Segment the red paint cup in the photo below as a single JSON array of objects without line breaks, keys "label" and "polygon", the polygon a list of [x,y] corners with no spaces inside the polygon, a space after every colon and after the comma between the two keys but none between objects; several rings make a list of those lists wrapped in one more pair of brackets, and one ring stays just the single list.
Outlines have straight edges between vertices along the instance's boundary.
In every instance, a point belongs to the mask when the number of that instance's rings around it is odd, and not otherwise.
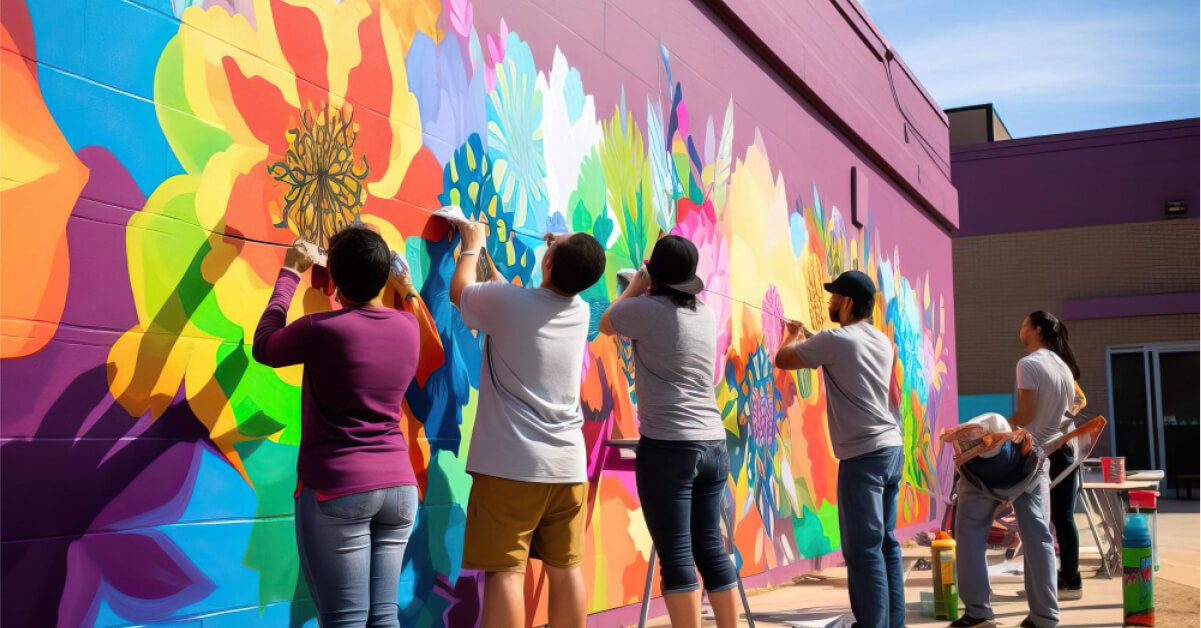
[{"label": "red paint cup", "polygon": [[1125,457],[1102,457],[1101,460],[1104,483],[1121,484],[1125,482]]}]

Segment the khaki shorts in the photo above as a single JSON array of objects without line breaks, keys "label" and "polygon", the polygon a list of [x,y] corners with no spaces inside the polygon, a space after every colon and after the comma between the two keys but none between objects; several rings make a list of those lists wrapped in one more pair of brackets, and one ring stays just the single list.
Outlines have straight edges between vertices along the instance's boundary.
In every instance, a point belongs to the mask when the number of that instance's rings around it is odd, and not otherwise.
[{"label": "khaki shorts", "polygon": [[524,572],[529,558],[535,558],[554,568],[568,568],[581,564],[583,556],[583,537],[587,483],[559,484],[533,483],[476,474],[468,501],[463,557],[463,568],[491,572]]}]

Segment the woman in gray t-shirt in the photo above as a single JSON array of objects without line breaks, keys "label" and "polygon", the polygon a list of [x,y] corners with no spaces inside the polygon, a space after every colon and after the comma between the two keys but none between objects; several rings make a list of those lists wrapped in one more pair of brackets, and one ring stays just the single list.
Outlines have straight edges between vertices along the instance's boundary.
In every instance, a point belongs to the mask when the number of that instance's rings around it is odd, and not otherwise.
[{"label": "woman in gray t-shirt", "polygon": [[673,625],[692,625],[700,622],[701,597],[695,571],[699,569],[720,628],[737,625],[736,589],[737,575],[725,549],[720,530],[722,499],[730,470],[724,431],[713,388],[717,324],[710,309],[696,297],[705,287],[696,274],[698,251],[690,241],[677,235],[659,239],[646,266],[636,273],[625,290],[607,310],[600,323],[601,333],[621,335],[632,343],[635,365],[635,386],[641,435],[636,462],[636,483],[647,526],[661,559],[661,586]]}]

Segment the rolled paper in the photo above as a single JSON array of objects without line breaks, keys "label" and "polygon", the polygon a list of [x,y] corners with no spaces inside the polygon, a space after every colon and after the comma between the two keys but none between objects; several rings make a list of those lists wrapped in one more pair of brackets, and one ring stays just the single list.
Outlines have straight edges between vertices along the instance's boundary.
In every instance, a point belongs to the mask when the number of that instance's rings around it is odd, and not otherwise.
[{"label": "rolled paper", "polygon": [[637,271],[632,269],[621,269],[616,274],[618,292],[624,292],[628,287],[635,275]]},{"label": "rolled paper", "polygon": [[441,218],[456,226],[467,224],[469,221],[460,206],[454,205],[448,205],[442,207],[434,212],[433,216]]},{"label": "rolled paper", "polygon": [[390,260],[390,273],[395,276],[400,277],[409,273],[410,271],[410,267],[405,257],[398,252],[393,251]]},{"label": "rolled paper", "polygon": [[310,259],[318,266],[328,267],[328,258],[326,253],[315,243],[305,240],[300,241]]}]

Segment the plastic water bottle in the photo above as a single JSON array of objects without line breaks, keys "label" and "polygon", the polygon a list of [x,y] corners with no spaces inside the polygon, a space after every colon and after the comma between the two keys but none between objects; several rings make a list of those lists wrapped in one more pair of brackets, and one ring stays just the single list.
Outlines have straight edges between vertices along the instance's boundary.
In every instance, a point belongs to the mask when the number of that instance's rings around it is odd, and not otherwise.
[{"label": "plastic water bottle", "polygon": [[935,538],[931,543],[932,565],[934,593],[934,615],[936,619],[954,621],[959,619],[959,601],[956,578],[956,542],[946,531],[938,531]]},{"label": "plastic water bottle", "polygon": [[1142,626],[1155,626],[1154,605],[1153,578],[1154,572],[1151,535],[1148,526],[1147,515],[1134,513],[1126,515],[1122,549],[1124,620],[1125,625]]}]

